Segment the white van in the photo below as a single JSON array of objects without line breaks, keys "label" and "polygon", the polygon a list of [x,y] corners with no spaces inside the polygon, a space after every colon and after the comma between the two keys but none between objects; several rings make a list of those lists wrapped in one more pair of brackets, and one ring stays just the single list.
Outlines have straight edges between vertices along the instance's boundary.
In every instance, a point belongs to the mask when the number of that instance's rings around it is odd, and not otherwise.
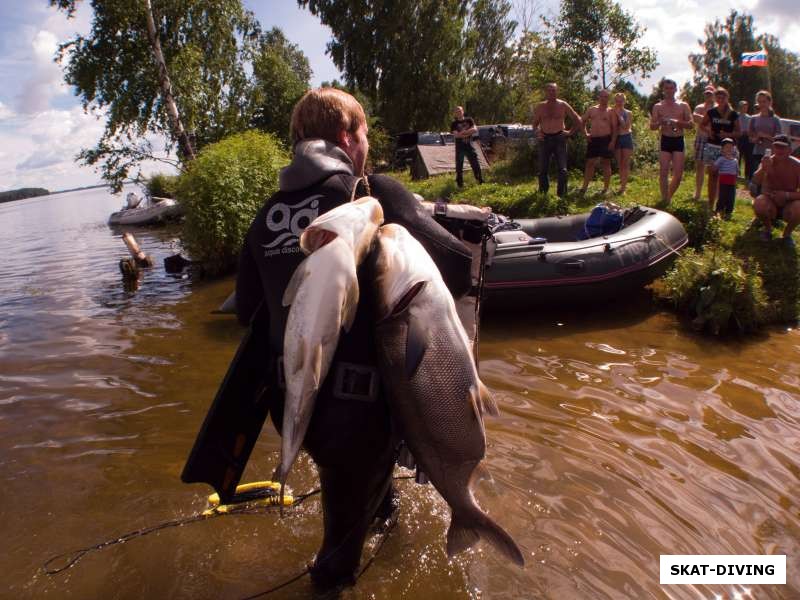
[{"label": "white van", "polygon": [[800,120],[796,120],[783,118],[780,118],[782,129],[782,133],[786,135],[790,138],[791,146],[793,154],[796,156],[800,153],[800,129]]}]

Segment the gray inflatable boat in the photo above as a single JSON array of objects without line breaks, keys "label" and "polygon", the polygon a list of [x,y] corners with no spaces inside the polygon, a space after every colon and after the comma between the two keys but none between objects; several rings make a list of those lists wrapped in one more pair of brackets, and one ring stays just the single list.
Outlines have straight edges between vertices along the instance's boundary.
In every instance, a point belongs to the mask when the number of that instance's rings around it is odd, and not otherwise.
[{"label": "gray inflatable boat", "polygon": [[669,213],[648,207],[633,207],[624,211],[622,228],[616,233],[580,240],[589,213],[566,216],[514,221],[495,228],[492,237],[493,243],[485,274],[486,308],[490,310],[501,308],[526,308],[534,306],[604,301],[623,297],[643,287],[665,272],[677,255],[677,251],[687,244],[688,237],[681,223]]}]

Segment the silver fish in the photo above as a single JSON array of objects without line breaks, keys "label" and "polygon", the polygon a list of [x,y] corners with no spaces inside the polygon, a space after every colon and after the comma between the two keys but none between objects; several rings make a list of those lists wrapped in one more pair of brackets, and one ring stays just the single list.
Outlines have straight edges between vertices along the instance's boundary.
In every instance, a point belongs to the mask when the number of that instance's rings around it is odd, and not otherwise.
[{"label": "silver fish", "polygon": [[316,397],[330,367],[338,342],[341,329],[349,331],[356,314],[359,298],[357,268],[369,252],[383,218],[382,208],[376,198],[366,197],[337,207],[321,215],[310,224],[300,237],[300,247],[309,256],[296,268],[281,300],[284,306],[290,306],[284,337],[283,360],[286,387],[280,465],[275,475],[283,486],[302,445],[313,411]]},{"label": "silver fish", "polygon": [[376,335],[381,376],[387,384],[390,406],[401,433],[416,462],[451,508],[452,514],[447,536],[447,554],[452,556],[469,548],[483,537],[517,565],[524,565],[524,558],[515,541],[478,506],[471,489],[474,475],[483,469],[478,466],[485,454],[485,435],[482,413],[497,414],[497,408],[490,394],[479,378],[470,347],[470,342],[458,317],[453,299],[433,261],[416,239],[402,226],[391,224],[380,228],[375,260],[375,287],[378,316]]}]

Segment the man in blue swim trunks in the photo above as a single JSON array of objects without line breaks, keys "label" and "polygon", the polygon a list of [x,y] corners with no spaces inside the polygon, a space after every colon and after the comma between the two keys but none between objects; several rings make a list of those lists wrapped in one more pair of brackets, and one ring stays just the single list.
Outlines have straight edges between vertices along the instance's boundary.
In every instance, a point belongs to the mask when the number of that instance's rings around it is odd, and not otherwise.
[{"label": "man in blue swim trunks", "polygon": [[[663,99],[653,107],[650,123],[650,130],[660,130],[661,136],[660,144],[659,161],[660,168],[659,177],[661,200],[662,204],[669,204],[682,179],[684,169],[685,155],[684,130],[694,128],[690,106],[682,101],[675,100],[677,85],[673,80],[665,79],[662,83]],[[672,178],[669,182],[670,168],[672,172]]]}]

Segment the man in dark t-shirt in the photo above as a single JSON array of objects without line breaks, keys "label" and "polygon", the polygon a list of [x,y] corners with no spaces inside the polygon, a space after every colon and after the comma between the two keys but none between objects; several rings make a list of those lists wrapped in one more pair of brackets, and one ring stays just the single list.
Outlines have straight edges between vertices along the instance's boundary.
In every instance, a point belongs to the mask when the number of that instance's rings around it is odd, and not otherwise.
[{"label": "man in dark t-shirt", "polygon": [[451,131],[455,137],[456,157],[456,182],[459,187],[463,187],[463,166],[464,156],[468,159],[474,175],[479,184],[483,184],[483,179],[477,154],[471,142],[472,136],[477,134],[477,127],[473,119],[464,115],[463,107],[457,106],[454,113],[454,119],[451,124]]}]

